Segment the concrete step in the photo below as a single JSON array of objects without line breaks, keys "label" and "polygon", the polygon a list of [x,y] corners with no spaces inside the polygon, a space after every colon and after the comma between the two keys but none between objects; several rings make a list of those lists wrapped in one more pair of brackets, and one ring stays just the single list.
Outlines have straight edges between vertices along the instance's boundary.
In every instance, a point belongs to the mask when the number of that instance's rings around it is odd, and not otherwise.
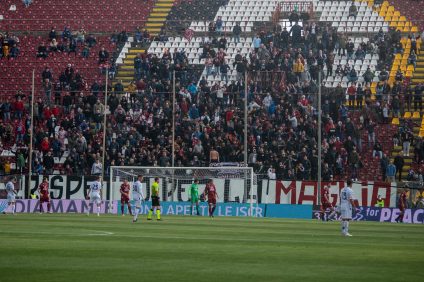
[{"label": "concrete step", "polygon": [[161,23],[163,24],[166,20],[166,18],[164,17],[149,17],[147,21],[146,26],[149,26],[150,23],[157,24],[157,23]]},{"label": "concrete step", "polygon": [[123,61],[123,64],[128,65],[134,65],[134,60],[129,58],[125,58]]},{"label": "concrete step", "polygon": [[143,52],[147,49],[143,48],[131,48],[129,49],[127,54],[132,54],[145,53]]},{"label": "concrete step", "polygon": [[147,22],[145,26],[148,27],[161,27],[165,24],[162,22],[157,22],[159,23],[153,22]]},{"label": "concrete step", "polygon": [[134,74],[134,71],[128,70],[120,70],[117,76],[122,76],[126,77],[135,75]]},{"label": "concrete step", "polygon": [[[414,157],[413,148],[410,148],[410,151],[409,156],[404,156],[404,159],[410,159],[410,158],[412,159]],[[392,157],[397,157],[395,156],[399,155],[399,152],[392,152]]]},{"label": "concrete step", "polygon": [[155,32],[159,33],[161,30],[161,28],[147,27],[146,30],[150,32],[150,33]]},{"label": "concrete step", "polygon": [[171,8],[173,5],[173,3],[165,3],[160,2],[156,3],[155,7],[167,7]]},{"label": "concrete step", "polygon": [[121,65],[120,68],[122,70],[133,70],[134,69],[134,65]]},{"label": "concrete step", "polygon": [[153,14],[152,12],[149,16],[149,18],[166,18],[168,15],[167,11],[166,13],[160,12],[161,13],[155,12]]},{"label": "concrete step", "polygon": [[157,8],[156,7],[152,9],[152,12],[155,13],[168,13],[170,12],[172,8],[168,7],[165,7]]}]

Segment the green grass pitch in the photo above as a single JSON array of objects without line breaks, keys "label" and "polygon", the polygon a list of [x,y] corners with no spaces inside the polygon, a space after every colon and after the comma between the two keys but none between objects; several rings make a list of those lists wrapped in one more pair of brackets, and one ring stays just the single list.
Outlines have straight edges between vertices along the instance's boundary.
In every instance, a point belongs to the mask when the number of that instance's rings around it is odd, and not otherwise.
[{"label": "green grass pitch", "polygon": [[0,281],[78,281],[221,281],[387,281],[419,281],[422,276],[424,256],[424,225],[410,225],[363,222],[351,223],[350,230],[354,237],[348,238],[340,236],[340,222],[321,222],[310,220],[262,219],[226,217],[211,218],[167,216],[160,222],[155,221],[147,222],[144,216],[135,224],[131,224],[131,217],[108,216],[47,214],[20,214],[15,216],[7,215],[0,216]]}]

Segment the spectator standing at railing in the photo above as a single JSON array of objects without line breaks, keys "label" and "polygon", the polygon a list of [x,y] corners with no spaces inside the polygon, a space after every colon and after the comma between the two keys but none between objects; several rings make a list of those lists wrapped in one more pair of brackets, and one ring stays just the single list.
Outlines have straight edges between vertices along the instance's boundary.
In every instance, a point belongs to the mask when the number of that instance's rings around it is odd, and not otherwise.
[{"label": "spectator standing at railing", "polygon": [[103,167],[101,161],[100,163],[100,159],[97,159],[93,164],[91,170],[91,175],[101,175],[102,173]]},{"label": "spectator standing at railing", "polygon": [[394,182],[397,180],[395,179],[396,173],[396,167],[393,163],[393,161],[390,161],[390,162],[386,169],[386,173],[387,181],[390,182]]},{"label": "spectator standing at railing", "polygon": [[46,154],[48,155],[43,156],[43,165],[47,174],[53,174],[54,164],[54,158],[51,151],[50,151]]}]

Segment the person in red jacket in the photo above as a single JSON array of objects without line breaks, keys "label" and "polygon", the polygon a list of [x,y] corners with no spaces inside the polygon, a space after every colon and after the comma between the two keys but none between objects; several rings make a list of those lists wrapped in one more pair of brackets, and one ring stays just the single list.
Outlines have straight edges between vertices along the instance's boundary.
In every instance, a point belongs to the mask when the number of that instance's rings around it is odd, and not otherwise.
[{"label": "person in red jacket", "polygon": [[52,114],[51,110],[49,106],[46,106],[43,110],[43,116],[44,120],[48,120],[51,116]]},{"label": "person in red jacket", "polygon": [[21,98],[22,97],[18,97],[14,104],[15,116],[16,119],[17,117],[20,121],[22,118],[22,117],[24,110],[24,104]]},{"label": "person in red jacket", "polygon": [[40,146],[41,148],[41,152],[42,150],[43,154],[48,154],[46,153],[50,151],[50,143],[48,138],[46,136],[42,141]]}]

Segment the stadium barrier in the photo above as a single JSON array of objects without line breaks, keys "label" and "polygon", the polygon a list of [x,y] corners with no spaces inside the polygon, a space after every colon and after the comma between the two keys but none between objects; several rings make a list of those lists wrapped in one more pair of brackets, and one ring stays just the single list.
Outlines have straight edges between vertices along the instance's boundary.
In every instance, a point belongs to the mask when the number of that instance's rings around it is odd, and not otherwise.
[{"label": "stadium barrier", "polygon": [[[316,181],[286,181],[259,179],[253,186],[252,196],[255,204],[278,204],[301,205],[318,205],[318,186]],[[396,207],[398,198],[399,191],[404,189],[396,189],[396,183],[391,183],[367,181],[353,183],[353,189],[359,206],[375,206],[379,194],[385,200],[384,207]],[[89,188],[90,183],[94,180],[94,176],[79,176],[49,175],[49,182],[50,195],[52,199],[85,199]],[[242,203],[244,198],[250,203],[250,195],[245,196],[244,181],[240,179],[224,179],[218,178],[213,180],[216,186],[219,197],[218,202],[223,203]],[[162,201],[168,201],[183,202],[188,201],[189,197],[188,192],[191,182],[178,182],[173,189],[172,183],[165,179],[161,179],[160,182],[161,187]],[[28,176],[23,177],[21,185],[22,189],[18,194],[18,198],[30,198],[30,194],[36,194],[37,189],[42,180],[43,176],[33,175],[28,186]],[[342,182],[322,182],[322,186],[326,185],[330,187],[330,199],[335,206],[339,201],[339,193],[346,183]],[[104,183],[103,198],[107,200],[120,198],[119,190],[120,182],[113,182],[113,190],[106,179]],[[153,183],[153,179],[145,178],[144,193],[146,199],[150,198],[150,189],[146,189]],[[200,183],[199,189],[202,194],[205,185]],[[4,188],[5,183],[0,183],[0,192]]]}]

